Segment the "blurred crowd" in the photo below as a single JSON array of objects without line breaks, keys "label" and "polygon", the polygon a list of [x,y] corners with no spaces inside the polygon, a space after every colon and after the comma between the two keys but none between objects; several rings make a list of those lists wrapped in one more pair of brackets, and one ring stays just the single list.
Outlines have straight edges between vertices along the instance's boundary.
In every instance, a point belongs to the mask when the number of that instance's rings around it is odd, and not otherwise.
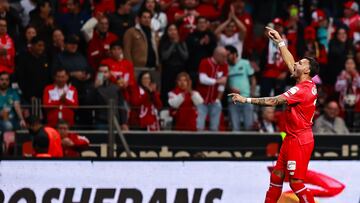
[{"label": "blurred crowd", "polygon": [[259,108],[249,104],[233,104],[227,97],[227,93],[239,93],[246,97],[272,96],[280,94],[293,85],[276,44],[267,38],[264,27],[269,25],[281,33],[296,61],[305,55],[318,59],[321,73],[312,79],[318,86],[319,95],[317,112],[314,117],[314,131],[321,133],[342,134],[360,130],[360,78],[358,73],[360,65],[360,24],[359,5],[357,1],[328,0],[165,0],[0,0],[0,127],[2,131],[9,131],[26,127],[34,103],[44,105],[39,115],[41,123],[54,128],[66,124],[67,128],[108,129],[110,111],[105,106],[115,107],[113,114],[123,130],[144,130],[153,131],[164,129],[196,131],[207,130],[216,131],[220,130],[278,132],[283,130],[282,107],[275,108],[269,107]]}]

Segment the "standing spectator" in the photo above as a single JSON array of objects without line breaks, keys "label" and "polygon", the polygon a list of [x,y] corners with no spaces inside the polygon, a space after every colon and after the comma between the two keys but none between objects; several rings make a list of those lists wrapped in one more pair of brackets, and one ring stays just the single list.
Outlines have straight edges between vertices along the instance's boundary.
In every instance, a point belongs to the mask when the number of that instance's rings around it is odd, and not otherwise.
[{"label": "standing spectator", "polygon": [[164,34],[160,41],[160,46],[159,48],[162,67],[161,80],[161,84],[167,84],[162,86],[161,91],[161,98],[163,103],[167,103],[168,97],[168,92],[176,86],[172,82],[176,80],[178,73],[185,71],[185,67],[187,59],[188,59],[189,55],[186,43],[180,40],[180,36],[179,35],[178,30],[175,24],[170,24],[166,29]]},{"label": "standing spectator", "polygon": [[61,27],[63,31],[66,36],[73,35],[80,35],[80,31],[82,27],[85,23],[91,17],[90,13],[86,10],[85,9],[81,9],[81,4],[80,0],[68,0],[66,4],[67,8],[67,13],[61,14],[59,14],[59,16],[57,20],[57,24]]},{"label": "standing spectator", "polygon": [[62,119],[68,122],[70,126],[74,126],[74,108],[78,106],[78,96],[76,88],[72,85],[68,85],[69,76],[65,69],[58,68],[55,72],[54,76],[54,80],[55,80],[54,84],[49,85],[45,88],[43,96],[43,104],[50,107],[45,107],[46,112],[47,124],[50,126],[55,127],[58,121]]},{"label": "standing spectator", "polygon": [[[192,81],[197,82],[198,78],[198,70],[201,60],[207,57],[211,57],[215,48],[216,48],[217,42],[216,36],[214,34],[209,28],[209,22],[206,18],[202,17],[198,17],[196,23],[196,30],[187,37],[186,41],[189,52],[189,59],[187,65],[188,69],[187,71],[190,75]],[[193,86],[197,84],[193,84]]]},{"label": "standing spectator", "polygon": [[197,8],[199,4],[199,0],[183,0],[179,2],[181,6],[176,12],[169,14],[172,15],[170,19],[174,19],[169,21],[174,22],[179,25],[179,30],[180,38],[182,39],[186,39],[189,34],[195,31],[196,27],[196,20],[200,15],[198,11],[195,9]]},{"label": "standing spectator", "polygon": [[12,39],[17,40],[17,38],[19,35],[19,31],[21,27],[21,19],[16,9],[12,8],[9,3],[8,0],[4,0],[0,1],[0,19],[5,20],[7,23],[7,31],[9,35]]},{"label": "standing spectator", "polygon": [[49,84],[51,80],[51,67],[48,59],[45,53],[45,44],[44,40],[37,36],[31,40],[31,46],[30,51],[25,52],[19,55],[17,60],[17,64],[15,74],[17,81],[22,92],[22,97],[24,100],[24,102],[30,104],[32,99],[41,99],[42,97],[45,86]]},{"label": "standing spectator", "polygon": [[278,132],[278,127],[275,121],[275,108],[270,106],[266,107],[263,107],[262,110],[261,118],[259,122],[259,131],[263,133],[273,133]]},{"label": "standing spectator", "polygon": [[306,26],[304,33],[305,47],[305,51],[304,55],[310,57],[312,57],[316,59],[320,66],[320,68],[325,68],[328,62],[326,49],[323,44],[319,43],[316,39],[316,31],[312,26],[308,26],[307,28]]},{"label": "standing spectator", "polygon": [[221,24],[219,25],[215,31],[215,35],[216,35],[219,41],[219,46],[225,46],[230,45],[234,46],[237,50],[238,55],[241,59],[242,55],[243,43],[246,33],[246,26],[236,17],[233,6],[232,8],[231,6],[232,9],[231,9],[227,20]]},{"label": "standing spectator", "polygon": [[355,130],[359,130],[360,124],[360,76],[358,71],[357,71],[355,62],[353,58],[348,58],[345,63],[345,69],[339,75],[336,82],[335,87],[335,91],[340,92],[339,103],[342,111],[345,112],[345,119],[347,126],[351,128],[351,129],[355,128]]},{"label": "standing spectator", "polygon": [[177,77],[177,84],[176,88],[169,92],[169,97],[168,102],[171,108],[171,114],[174,118],[175,122],[174,130],[197,131],[196,125],[197,113],[196,106],[203,103],[203,99],[198,91],[192,90],[191,80],[189,75],[184,72],[180,72]]},{"label": "standing spectator", "polygon": [[312,14],[312,21],[311,26],[315,28],[316,28],[316,38],[320,44],[324,46],[326,50],[327,53],[329,49],[329,40],[330,40],[333,29],[333,27],[332,23],[333,19],[330,19],[330,23],[326,15],[324,10],[320,9],[316,9]]},{"label": "standing spectator", "polygon": [[[228,84],[230,93],[235,93],[243,95],[246,95],[246,97],[250,97],[255,95],[256,84],[256,80],[254,75],[254,71],[251,66],[249,61],[238,56],[238,53],[236,48],[230,45],[225,47],[228,52],[228,61],[229,67]],[[244,125],[244,129],[249,131],[253,127],[254,117],[253,113],[254,113],[253,105],[249,104],[234,104],[230,99],[228,102],[228,107],[233,131],[237,131],[241,130],[241,121]]]},{"label": "standing spectator", "polygon": [[139,74],[138,81],[138,86],[134,86],[130,92],[131,93],[130,98],[131,109],[129,123],[134,128],[151,131],[161,130],[160,129],[158,114],[158,110],[162,107],[162,103],[160,98],[160,94],[157,90],[156,85],[153,80],[151,75],[149,71],[144,71]]},{"label": "standing spectator", "polygon": [[109,21],[107,17],[103,17],[99,19],[99,20],[92,38],[89,42],[88,47],[87,54],[88,52],[88,60],[91,67],[95,70],[97,69],[101,61],[102,60],[109,56],[110,45],[111,43],[116,41],[117,40],[117,36],[109,31]]},{"label": "standing spectator", "polygon": [[15,45],[12,39],[7,33],[7,23],[4,19],[0,19],[0,65],[2,65],[6,67],[10,70],[13,71],[14,67],[15,49]]},{"label": "standing spectator", "polygon": [[227,50],[223,47],[217,47],[214,52],[213,56],[202,60],[199,69],[199,83],[196,88],[204,99],[204,103],[197,106],[198,110],[197,125],[197,130],[204,130],[207,116],[209,116],[210,124],[209,129],[212,131],[217,131],[219,128],[220,119],[222,108],[220,100],[221,101],[227,80],[228,73],[227,56]]},{"label": "standing spectator", "polygon": [[111,32],[115,34],[116,34],[119,39],[123,39],[124,35],[124,34],[127,30],[135,25],[135,17],[131,12],[131,0],[125,0],[118,2],[118,6],[117,11],[109,15],[110,31]]},{"label": "standing spectator", "polygon": [[325,107],[324,114],[319,117],[315,122],[313,129],[315,133],[325,133],[330,135],[333,134],[347,134],[350,132],[349,131],[346,126],[344,121],[341,117],[337,116],[339,115],[339,110],[340,110],[338,105],[335,101],[331,101],[327,103]]},{"label": "standing spectator", "polygon": [[31,25],[35,27],[38,33],[37,33],[41,38],[45,40],[46,44],[50,44],[51,40],[51,35],[55,26],[54,18],[52,14],[52,10],[50,2],[45,0],[46,1],[40,1],[37,5],[37,6],[34,10],[30,12],[30,21],[29,25]]},{"label": "standing spectator", "polygon": [[360,21],[359,8],[358,2],[354,1],[351,0],[344,3],[344,17],[342,20],[342,21],[349,29],[349,33],[348,37],[353,40],[354,43],[358,42],[360,39],[360,30],[359,25]]},{"label": "standing spectator", "polygon": [[18,129],[19,126],[25,129],[26,125],[26,124],[22,115],[22,110],[20,104],[20,99],[18,93],[13,89],[9,87],[10,83],[10,76],[8,73],[4,72],[0,72],[0,130],[3,134],[4,131],[9,131],[13,130]]},{"label": "standing spectator", "polygon": [[331,91],[330,89],[331,93],[333,89],[333,85],[336,81],[336,78],[343,69],[344,71],[344,65],[346,60],[348,56],[354,54],[354,49],[351,42],[348,37],[347,32],[347,30],[343,27],[339,27],[336,31],[334,37],[330,42],[329,47],[328,59],[328,64],[329,64],[326,70],[320,72],[320,75],[326,85],[331,86]]},{"label": "standing spectator", "polygon": [[[127,121],[127,111],[125,108],[125,101],[123,96],[120,90],[120,85],[115,84],[110,81],[111,75],[110,68],[106,65],[100,65],[95,82],[94,88],[90,92],[88,96],[89,102],[92,105],[110,105],[110,100],[113,100],[115,106],[120,109],[115,109],[115,116],[118,120],[118,121],[121,126],[122,130],[128,130]],[[108,118],[109,109],[96,109],[95,114],[95,122],[97,129],[103,130],[108,128],[109,116]]]},{"label": "standing spectator", "polygon": [[151,12],[152,13],[151,26],[152,30],[156,33],[161,37],[164,33],[165,29],[167,25],[167,18],[166,14],[161,11],[160,6],[158,2],[154,0],[144,0],[142,6],[141,5],[141,10],[147,10]]},{"label": "standing spectator", "polygon": [[59,133],[61,137],[61,141],[63,150],[64,157],[81,157],[81,156],[80,152],[85,149],[89,147],[89,140],[85,137],[72,132],[69,129],[69,125],[66,121],[62,120],[58,120],[60,121],[57,124],[57,130]]},{"label": "standing spectator", "polygon": [[152,15],[150,11],[144,10],[138,14],[137,21],[138,22],[134,27],[129,29],[125,32],[124,39],[124,54],[125,58],[133,62],[135,67],[156,67],[158,64],[158,51],[157,53],[158,42],[157,35],[152,31],[151,27],[151,23]]},{"label": "standing spectator", "polygon": [[[265,67],[265,68],[262,74],[262,77],[260,85],[260,93],[261,97],[265,97],[270,96],[272,90],[274,89],[274,95],[278,95],[283,93],[285,89],[287,74],[288,70],[281,56],[278,48],[276,42],[275,44],[272,40],[268,40],[268,46],[264,54],[262,63],[265,63],[261,66]],[[280,18],[276,18],[273,20],[274,28],[282,37],[286,42],[286,39],[284,33],[283,20]]]},{"label": "standing spectator", "polygon": [[27,26],[24,31],[24,35],[21,37],[20,42],[21,43],[17,43],[17,48],[16,50],[17,54],[23,53],[29,51],[30,51],[32,37],[33,39],[36,35],[37,37],[37,32],[35,28],[36,27],[31,26]]},{"label": "standing spectator", "polygon": [[33,145],[34,153],[36,157],[63,157],[63,151],[61,141],[61,137],[60,135],[54,128],[46,126],[46,127],[42,125],[41,121],[38,117],[32,116],[30,116],[27,120],[27,125],[29,132],[33,139]]}]

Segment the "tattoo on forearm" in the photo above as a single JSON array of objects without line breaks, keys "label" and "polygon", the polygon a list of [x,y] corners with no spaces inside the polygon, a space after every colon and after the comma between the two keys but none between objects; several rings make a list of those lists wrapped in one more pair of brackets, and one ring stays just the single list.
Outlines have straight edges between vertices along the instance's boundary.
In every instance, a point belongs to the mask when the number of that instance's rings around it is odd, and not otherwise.
[{"label": "tattoo on forearm", "polygon": [[286,100],[281,96],[278,96],[274,97],[268,97],[256,98],[252,98],[251,101],[252,104],[267,106],[274,106],[284,104],[286,103]]}]

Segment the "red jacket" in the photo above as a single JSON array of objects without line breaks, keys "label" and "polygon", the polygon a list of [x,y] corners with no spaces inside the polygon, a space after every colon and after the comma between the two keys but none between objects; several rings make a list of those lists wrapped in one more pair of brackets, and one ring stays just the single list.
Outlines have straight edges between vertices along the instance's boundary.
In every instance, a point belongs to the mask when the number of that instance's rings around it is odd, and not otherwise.
[{"label": "red jacket", "polygon": [[49,127],[44,127],[44,130],[48,136],[49,141],[48,154],[52,157],[63,157],[63,151],[61,143],[61,137],[59,133],[53,128]]},{"label": "red jacket", "polygon": [[89,141],[85,138],[74,133],[70,133],[69,132],[68,137],[74,144],[75,145],[71,147],[67,147],[63,146],[64,154],[65,157],[79,157],[81,156],[79,151],[88,147],[89,145]]},{"label": "red jacket", "polygon": [[[170,115],[174,117],[175,123],[175,130],[195,131],[197,130],[196,126],[197,112],[196,107],[192,99],[192,96],[190,92],[185,92],[178,88],[176,88],[170,92],[169,93],[169,103],[172,108],[170,110]],[[176,108],[171,104],[170,100],[180,95],[182,94],[183,101],[180,106]]]},{"label": "red jacket", "polygon": [[[216,64],[213,58],[209,56],[209,58],[202,59],[199,69],[199,77],[201,77],[200,75],[205,73],[208,77],[214,79],[212,80],[218,79],[222,77],[227,77],[228,75],[228,66],[227,64],[221,65]],[[197,87],[197,89],[204,100],[205,105],[206,104],[210,104],[215,102],[218,96],[219,88],[218,90],[219,86],[218,84],[208,85],[202,84],[199,80]]]},{"label": "red jacket", "polygon": [[[55,107],[50,107],[46,108],[46,112],[47,122],[49,126],[51,126],[55,127],[59,119],[62,119],[68,122],[70,126],[74,125],[74,109],[70,108],[67,107],[70,106],[78,106],[78,94],[76,88],[70,85],[71,86],[65,86],[63,90],[59,90],[53,83],[52,85],[48,85],[44,90],[43,99],[43,104],[46,105],[57,106]],[[61,101],[60,99],[62,92],[66,92],[66,97],[65,101]]]},{"label": "red jacket", "polygon": [[95,2],[96,1],[92,1],[93,3],[95,15],[97,13],[111,13],[115,12],[116,8],[115,0],[102,0]]},{"label": "red jacket", "polygon": [[6,55],[0,56],[0,65],[6,66],[7,67],[13,69],[15,64],[14,65],[15,51],[15,46],[10,36],[6,34],[5,36],[0,37],[0,49],[6,49],[7,53]]},{"label": "red jacket", "polygon": [[162,103],[160,97],[160,93],[157,91],[150,94],[142,88],[138,86],[132,86],[130,92],[130,99],[131,109],[129,121],[130,126],[134,126],[142,128],[146,128],[151,131],[156,130],[160,130],[158,118],[158,111],[162,107]]},{"label": "red jacket", "polygon": [[118,38],[114,33],[108,32],[104,38],[101,38],[98,32],[96,30],[93,35],[93,37],[89,42],[87,52],[88,57],[88,61],[91,67],[95,70],[97,70],[99,65],[102,60],[108,57],[108,53],[110,48],[110,44],[117,40]]},{"label": "red jacket", "polygon": [[110,80],[115,83],[119,78],[124,78],[124,80],[129,84],[127,85],[132,86],[136,84],[136,82],[134,74],[134,67],[131,61],[127,60],[128,59],[123,59],[119,61],[116,60],[112,58],[108,58],[101,61],[101,64],[107,65],[108,66],[111,73],[111,77]]}]

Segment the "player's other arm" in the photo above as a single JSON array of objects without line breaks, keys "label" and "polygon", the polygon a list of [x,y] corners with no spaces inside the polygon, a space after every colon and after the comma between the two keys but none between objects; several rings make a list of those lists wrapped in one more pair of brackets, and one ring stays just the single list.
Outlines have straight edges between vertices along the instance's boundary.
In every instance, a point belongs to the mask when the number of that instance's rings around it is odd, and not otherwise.
[{"label": "player's other arm", "polygon": [[289,70],[291,74],[294,72],[294,67],[295,61],[293,56],[288,49],[284,41],[279,33],[275,30],[269,27],[266,27],[267,31],[268,37],[277,44],[280,50],[281,55]]},{"label": "player's other arm", "polygon": [[235,103],[247,103],[264,106],[275,106],[285,104],[287,104],[287,100],[286,99],[283,95],[279,95],[274,97],[270,97],[252,98],[247,98],[235,93],[227,94],[233,99],[231,100]]}]

